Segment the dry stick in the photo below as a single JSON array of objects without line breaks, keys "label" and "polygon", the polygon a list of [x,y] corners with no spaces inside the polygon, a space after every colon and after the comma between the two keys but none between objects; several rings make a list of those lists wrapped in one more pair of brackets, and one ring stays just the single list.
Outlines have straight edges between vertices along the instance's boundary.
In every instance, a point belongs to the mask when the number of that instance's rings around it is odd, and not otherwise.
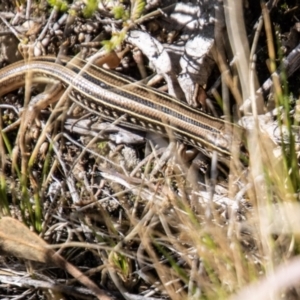
[{"label": "dry stick", "polygon": [[112,300],[112,298],[107,295],[105,291],[101,289],[92,281],[78,269],[67,261],[53,250],[48,248],[48,244],[42,239],[34,233],[29,230],[24,224],[10,217],[3,217],[0,221],[0,250],[9,255],[11,255],[25,259],[37,261],[45,263],[51,263],[63,269],[64,269],[81,283],[89,288],[96,295],[99,300]]},{"label": "dry stick", "polygon": [[[3,270],[0,275],[0,280],[2,284],[6,284],[10,286],[16,286],[24,288],[29,288],[26,293],[29,291],[30,295],[32,292],[31,288],[46,290],[50,290],[53,292],[57,292],[66,294],[77,298],[74,299],[87,299],[86,296],[89,295],[94,295],[91,291],[85,288],[72,286],[67,286],[55,283],[39,280],[28,277],[23,276],[23,274],[18,276],[14,276],[13,277],[11,273],[7,273],[10,275],[2,275]],[[22,296],[23,299],[27,299],[23,296],[25,296],[23,292]],[[64,299],[66,298],[58,298],[60,299]]]},{"label": "dry stick", "polygon": [[[300,63],[300,44],[292,50],[289,54],[286,59],[283,60],[283,65],[286,72],[287,77],[290,77],[293,73],[297,71],[300,66],[299,61]],[[251,95],[252,103],[256,97],[257,98],[263,96],[267,96],[274,84],[273,80],[277,81],[277,87],[281,87],[278,83],[278,78],[283,69],[279,68],[276,70],[271,70],[272,74],[255,93],[255,96]],[[254,37],[251,51],[250,56],[250,62],[254,62],[255,53],[259,37],[262,30],[263,23],[263,16],[261,16],[257,24],[257,29]],[[267,16],[267,9],[268,7],[269,11],[274,7],[276,1],[272,1],[267,4],[267,8],[265,7],[263,11],[265,16]],[[267,44],[271,49],[271,53],[269,55],[274,63],[274,55],[273,42]],[[270,32],[270,30],[266,32]]]},{"label": "dry stick", "polygon": [[[300,66],[300,44],[298,44],[289,54],[286,59],[283,60],[283,65],[284,65],[287,77],[290,77],[293,73],[297,71]],[[257,94],[262,94],[266,95],[270,90],[273,85],[273,77],[278,76],[279,76],[281,72],[280,68],[275,71],[270,78],[266,80],[262,86],[256,93]]]},{"label": "dry stick", "polygon": [[[283,61],[283,65],[286,72],[287,77],[291,77],[290,76],[297,71],[300,66],[300,44],[298,44],[288,55]],[[268,94],[273,85],[273,81],[274,77],[279,77],[279,76],[282,71],[281,67],[276,70],[272,70],[273,73],[272,73],[270,78],[265,81],[261,87],[261,88],[256,91],[256,96],[260,95],[264,95],[264,96]],[[272,56],[271,58],[274,62],[274,53],[273,55],[274,50],[270,50],[272,51]],[[262,20],[259,24],[260,28],[262,25]],[[269,46],[269,43],[268,46],[273,47],[273,46],[271,42]],[[252,54],[254,54],[254,50],[253,49]],[[266,11],[264,15],[267,15]],[[271,56],[270,53],[269,56]]]}]

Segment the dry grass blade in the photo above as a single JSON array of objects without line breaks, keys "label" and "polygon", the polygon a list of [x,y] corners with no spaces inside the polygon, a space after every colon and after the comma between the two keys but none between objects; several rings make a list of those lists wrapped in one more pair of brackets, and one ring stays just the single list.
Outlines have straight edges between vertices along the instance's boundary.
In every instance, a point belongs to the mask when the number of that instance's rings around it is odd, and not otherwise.
[{"label": "dry grass blade", "polygon": [[111,300],[111,298],[93,282],[73,265],[69,263],[61,256],[51,249],[47,249],[47,243],[40,238],[20,222],[10,217],[3,217],[0,221],[0,250],[9,255],[11,255],[25,259],[37,261],[50,264],[54,264],[64,269],[73,276],[80,282],[94,292],[98,299],[103,300]]},{"label": "dry grass blade", "polygon": [[281,265],[276,269],[273,274],[258,282],[245,288],[235,296],[229,299],[234,300],[242,299],[247,300],[254,299],[253,295],[255,295],[255,299],[259,300],[265,299],[269,299],[277,293],[277,294],[281,291],[290,288],[299,284],[300,276],[300,260],[299,256],[292,259],[288,262]]},{"label": "dry grass blade", "polygon": [[31,232],[28,228],[18,221],[12,218],[8,217],[3,217],[0,221],[0,247],[1,251],[11,255],[25,259],[46,263],[52,262],[51,261],[47,248],[46,250],[47,243],[36,235],[35,233]]}]

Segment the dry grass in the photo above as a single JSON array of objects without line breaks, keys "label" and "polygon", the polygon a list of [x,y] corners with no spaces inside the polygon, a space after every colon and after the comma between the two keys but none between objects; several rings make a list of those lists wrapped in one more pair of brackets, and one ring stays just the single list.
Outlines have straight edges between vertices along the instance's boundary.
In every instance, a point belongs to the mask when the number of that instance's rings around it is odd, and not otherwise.
[{"label": "dry grass", "polygon": [[[278,126],[285,129],[279,149],[266,133],[259,131],[258,119],[254,119],[253,131],[247,133],[246,142],[249,154],[249,165],[245,166],[237,158],[233,158],[227,177],[228,186],[220,192],[221,187],[213,177],[216,170],[213,166],[207,188],[199,187],[193,173],[188,173],[188,166],[175,157],[160,168],[156,175],[151,173],[160,163],[161,152],[153,152],[141,165],[135,176],[130,176],[131,169],[126,169],[126,158],[116,150],[109,152],[107,144],[94,139],[83,146],[78,142],[78,137],[61,133],[57,120],[59,105],[50,116],[41,116],[40,142],[47,140],[48,147],[43,154],[36,139],[30,141],[31,156],[14,156],[13,148],[14,136],[5,133],[0,140],[1,166],[0,178],[1,216],[10,215],[22,221],[62,255],[68,261],[77,267],[116,299],[248,299],[299,299],[299,274],[298,260],[300,224],[298,218],[300,212],[298,191],[300,182],[298,164],[292,128],[293,121],[290,117],[289,96],[279,83],[277,77],[273,76],[275,89],[274,97],[277,107],[286,109],[278,117]],[[44,299],[76,299],[80,297],[94,297],[78,292],[77,296],[64,289],[43,289],[43,282],[77,284],[72,278],[52,265],[25,262],[10,256],[1,256],[0,270],[22,277],[28,275],[40,283],[23,283],[21,288],[11,289],[15,282],[0,275],[0,298],[23,294]],[[240,10],[235,1],[225,1],[229,8],[225,13],[231,47],[236,56],[235,66],[230,71],[239,78],[239,85],[228,87],[250,101],[253,115],[265,110],[264,104],[256,95],[257,80],[254,56],[256,44],[247,49],[247,38],[242,26]],[[276,71],[274,41],[268,14],[264,8],[263,14],[269,54],[272,72]],[[224,74],[223,81],[235,83],[234,77],[228,79]],[[22,241],[30,238],[22,234],[18,239]],[[13,255],[22,257],[22,253],[11,251]],[[22,252],[28,251],[27,245]]]}]

